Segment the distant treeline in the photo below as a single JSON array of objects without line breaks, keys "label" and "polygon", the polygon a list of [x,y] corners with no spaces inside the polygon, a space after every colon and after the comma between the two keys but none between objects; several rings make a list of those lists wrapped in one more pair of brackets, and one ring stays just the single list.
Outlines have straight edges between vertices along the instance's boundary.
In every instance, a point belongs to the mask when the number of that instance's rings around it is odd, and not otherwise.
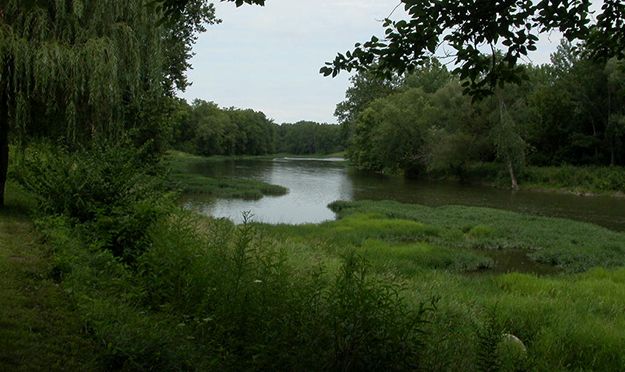
[{"label": "distant treeline", "polygon": [[203,156],[220,155],[261,155],[279,153],[302,154],[327,154],[344,150],[340,126],[304,121],[292,124],[288,123],[277,125],[263,113],[249,109],[221,108],[214,103],[196,99],[191,105],[181,99],[173,119],[172,147],[179,150]]}]

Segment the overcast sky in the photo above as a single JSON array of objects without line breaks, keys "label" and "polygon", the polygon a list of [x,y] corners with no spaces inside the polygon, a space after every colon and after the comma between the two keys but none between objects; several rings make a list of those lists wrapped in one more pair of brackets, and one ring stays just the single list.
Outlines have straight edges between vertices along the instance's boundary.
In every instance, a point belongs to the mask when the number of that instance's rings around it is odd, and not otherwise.
[{"label": "overcast sky", "polygon": [[[333,79],[324,77],[318,73],[324,63],[333,59],[337,52],[344,52],[353,48],[355,43],[368,40],[372,35],[384,35],[380,20],[389,15],[399,2],[395,0],[268,0],[266,7],[248,6],[236,7],[231,3],[216,2],[217,16],[223,20],[222,24],[211,26],[207,32],[201,35],[194,49],[196,55],[192,61],[193,69],[187,73],[193,85],[180,95],[190,101],[199,98],[227,107],[251,108],[263,112],[277,123],[305,120],[332,123],[337,122],[333,115],[336,104],[343,100],[350,76],[344,73]],[[531,56],[533,63],[544,63],[549,61],[549,56],[555,49],[560,38],[557,33],[543,37],[538,52]],[[393,18],[401,17],[403,10],[398,8]]]}]

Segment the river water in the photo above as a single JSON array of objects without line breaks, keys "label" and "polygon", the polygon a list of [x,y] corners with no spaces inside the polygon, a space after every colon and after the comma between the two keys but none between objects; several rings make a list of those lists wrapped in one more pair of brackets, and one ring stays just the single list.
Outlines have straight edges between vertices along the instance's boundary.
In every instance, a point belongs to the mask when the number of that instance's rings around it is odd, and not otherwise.
[{"label": "river water", "polygon": [[349,169],[338,159],[307,159],[277,158],[272,160],[238,160],[218,162],[207,162],[198,166],[195,170],[207,176],[249,178],[283,186],[289,189],[288,195],[276,197],[265,197],[258,201],[240,200],[219,200],[208,202],[197,199],[188,199],[186,206],[211,216],[228,218],[240,223],[244,211],[251,211],[254,221],[270,223],[288,223],[292,224],[315,223],[335,219],[335,214],[326,207],[334,200],[394,200],[407,203],[416,203],[430,206],[457,205],[488,207],[546,216],[567,218],[597,224],[611,229],[625,231],[625,199],[605,196],[582,196],[534,191],[514,191],[481,186],[469,186],[456,183],[411,180],[400,177],[365,174]]}]

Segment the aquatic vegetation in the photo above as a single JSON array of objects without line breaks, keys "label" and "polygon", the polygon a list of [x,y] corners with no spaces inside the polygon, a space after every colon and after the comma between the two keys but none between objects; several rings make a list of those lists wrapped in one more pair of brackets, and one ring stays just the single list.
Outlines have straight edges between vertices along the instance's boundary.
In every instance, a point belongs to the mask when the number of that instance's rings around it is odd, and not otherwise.
[{"label": "aquatic vegetation", "polygon": [[335,202],[329,206],[345,220],[361,214],[375,214],[398,221],[398,224],[405,224],[411,221],[428,225],[431,231],[440,231],[437,235],[428,236],[427,241],[448,247],[500,250],[514,249],[523,251],[535,261],[556,266],[571,272],[584,271],[595,266],[610,267],[617,267],[625,264],[625,234],[613,231],[591,224],[555,218],[540,217],[493,209],[457,206],[432,207],[405,204],[389,201],[375,202],[358,201],[354,202]]},{"label": "aquatic vegetation", "polygon": [[170,152],[165,158],[164,164],[170,171],[167,181],[167,185],[169,189],[175,190],[183,193],[203,195],[214,198],[235,198],[255,200],[259,199],[267,195],[277,196],[286,194],[288,190],[282,186],[269,184],[264,182],[249,179],[237,178],[214,178],[193,172],[193,166],[204,162],[215,161],[215,158],[205,158],[179,152]]}]

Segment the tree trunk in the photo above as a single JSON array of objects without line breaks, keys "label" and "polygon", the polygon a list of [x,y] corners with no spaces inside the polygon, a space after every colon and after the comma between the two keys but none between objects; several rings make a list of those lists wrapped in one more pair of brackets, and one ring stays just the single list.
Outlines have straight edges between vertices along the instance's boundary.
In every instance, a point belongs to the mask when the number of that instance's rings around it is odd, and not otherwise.
[{"label": "tree trunk", "polygon": [[507,163],[511,179],[511,188],[514,190],[518,190],[519,188],[513,165],[511,161],[509,159]]},{"label": "tree trunk", "polygon": [[610,158],[611,158],[610,162],[610,166],[613,167],[615,166],[615,145],[613,144],[611,145],[610,154]]},{"label": "tree trunk", "polygon": [[[514,170],[513,162],[510,158],[511,154],[507,154],[507,165],[511,180],[511,188],[514,190],[519,190],[518,183]],[[503,125],[505,112],[506,108],[503,98],[499,89],[497,89],[496,95],[497,95],[499,106],[499,115],[500,125]]]},{"label": "tree trunk", "polygon": [[6,96],[4,93],[0,102],[0,208],[4,207],[4,202],[5,186],[7,178],[9,157],[8,136],[9,124],[8,120]]}]

